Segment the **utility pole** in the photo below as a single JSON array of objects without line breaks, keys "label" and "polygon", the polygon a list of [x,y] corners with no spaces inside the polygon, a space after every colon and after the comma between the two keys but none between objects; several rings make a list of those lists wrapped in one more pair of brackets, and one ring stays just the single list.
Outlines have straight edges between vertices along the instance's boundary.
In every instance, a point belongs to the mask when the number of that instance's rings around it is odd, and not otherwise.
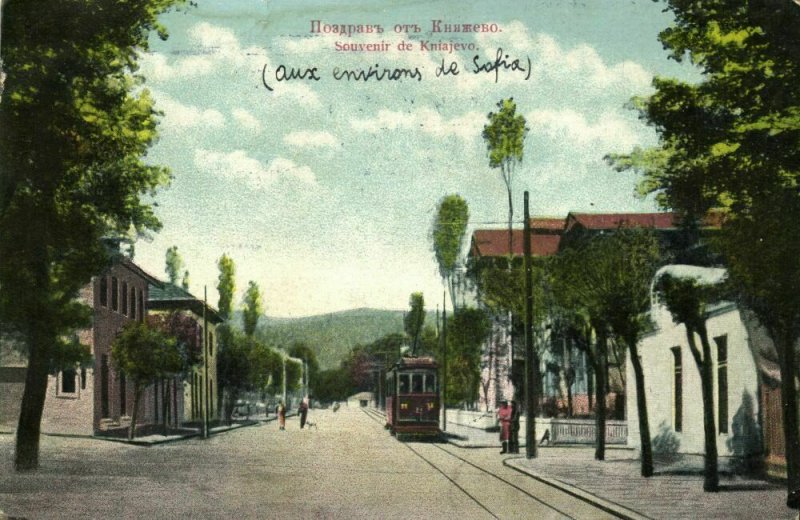
[{"label": "utility pole", "polygon": [[524,195],[524,257],[525,279],[525,379],[526,419],[526,458],[535,458],[537,454],[535,425],[536,405],[537,400],[534,373],[538,371],[538,361],[534,353],[533,342],[533,325],[532,265],[531,258],[531,237],[529,207],[529,193],[525,190]]},{"label": "utility pole", "polygon": [[443,291],[442,332],[442,350],[443,354],[441,384],[441,405],[443,413],[443,425],[442,430],[447,432],[447,412],[446,408],[447,372],[447,362],[448,352],[446,338],[446,290]]},{"label": "utility pole", "polygon": [[209,390],[208,367],[208,359],[209,355],[208,348],[208,339],[209,335],[208,331],[207,312],[207,286],[204,286],[203,328],[203,334],[202,339],[204,367],[203,390],[204,397],[203,416],[203,438],[209,438]]}]

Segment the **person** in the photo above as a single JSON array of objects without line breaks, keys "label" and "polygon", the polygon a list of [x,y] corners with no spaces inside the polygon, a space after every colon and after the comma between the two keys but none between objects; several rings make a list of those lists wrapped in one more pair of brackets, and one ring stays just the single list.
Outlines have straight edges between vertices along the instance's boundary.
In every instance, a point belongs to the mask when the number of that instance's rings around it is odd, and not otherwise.
[{"label": "person", "polygon": [[278,415],[279,430],[285,430],[286,409],[284,404],[281,400],[277,406],[276,411],[277,417]]},{"label": "person", "polygon": [[306,423],[307,415],[309,406],[308,403],[308,396],[304,397],[299,406],[300,428],[303,429]]},{"label": "person", "polygon": [[502,443],[502,449],[501,454],[508,453],[511,426],[512,410],[507,400],[504,400],[497,413],[500,424],[500,439]]},{"label": "person", "polygon": [[512,399],[511,404],[512,415],[511,413],[511,424],[509,446],[509,452],[517,454],[519,453],[519,441],[520,419],[520,410],[516,401]]}]

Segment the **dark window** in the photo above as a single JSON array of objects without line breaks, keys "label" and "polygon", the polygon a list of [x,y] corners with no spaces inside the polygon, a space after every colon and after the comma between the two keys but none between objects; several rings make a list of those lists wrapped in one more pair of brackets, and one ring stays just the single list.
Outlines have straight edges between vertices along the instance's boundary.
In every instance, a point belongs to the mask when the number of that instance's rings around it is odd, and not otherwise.
[{"label": "dark window", "polygon": [[674,415],[673,419],[674,423],[674,428],[676,432],[682,432],[682,414],[683,410],[682,403],[682,370],[681,347],[672,347],[672,351],[674,359],[674,373],[673,396]]},{"label": "dark window", "polygon": [[68,394],[74,394],[76,391],[76,376],[77,374],[75,368],[70,368],[62,371],[61,384],[61,393]]},{"label": "dark window", "polygon": [[81,378],[81,389],[85,391],[86,387],[87,372],[86,368],[81,368],[80,376]]},{"label": "dark window", "polygon": [[103,418],[107,418],[110,416],[109,409],[109,371],[108,356],[104,353],[101,357],[101,364],[100,368],[101,376],[101,386],[100,390],[101,396],[101,414]]},{"label": "dark window", "polygon": [[99,290],[100,302],[100,306],[107,307],[108,305],[108,281],[106,275],[100,278]]},{"label": "dark window", "polygon": [[436,389],[436,382],[434,374],[426,374],[425,379],[425,393],[435,393]]},{"label": "dark window", "polygon": [[122,282],[121,299],[122,314],[128,316],[128,287],[127,282]]},{"label": "dark window", "polygon": [[144,301],[144,293],[143,291],[139,291],[139,321],[144,321],[144,316],[146,311]]},{"label": "dark window", "polygon": [[130,287],[130,317],[133,319],[137,319],[137,305],[136,292],[135,287]]},{"label": "dark window", "polygon": [[213,386],[213,380],[209,380],[209,415],[213,415],[214,411]]},{"label": "dark window", "polygon": [[717,348],[718,395],[718,411],[719,433],[728,433],[728,392],[727,369],[727,335],[714,338]]},{"label": "dark window", "polygon": [[423,389],[423,374],[412,374],[412,393],[422,393]]},{"label": "dark window", "polygon": [[213,334],[209,331],[208,339],[209,355],[212,356],[214,355],[213,349],[214,347],[214,338]]},{"label": "dark window", "polygon": [[112,310],[117,311],[119,310],[118,285],[118,281],[116,277],[112,277],[111,282],[111,302]]},{"label": "dark window", "polygon": [[410,387],[410,374],[399,374],[399,394],[408,394]]}]

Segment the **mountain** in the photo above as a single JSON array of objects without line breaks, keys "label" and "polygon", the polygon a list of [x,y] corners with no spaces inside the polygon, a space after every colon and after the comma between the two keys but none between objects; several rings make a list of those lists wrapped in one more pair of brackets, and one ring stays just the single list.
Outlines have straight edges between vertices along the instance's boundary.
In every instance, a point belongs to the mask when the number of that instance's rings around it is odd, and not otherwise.
[{"label": "mountain", "polygon": [[[318,360],[322,369],[336,368],[356,344],[368,344],[390,333],[403,333],[403,319],[404,311],[362,308],[321,315],[297,318],[275,318],[264,316],[259,322],[257,336],[273,346],[288,346],[297,341],[306,343],[316,352]],[[435,317],[429,316],[426,320],[426,324],[435,325]]]}]

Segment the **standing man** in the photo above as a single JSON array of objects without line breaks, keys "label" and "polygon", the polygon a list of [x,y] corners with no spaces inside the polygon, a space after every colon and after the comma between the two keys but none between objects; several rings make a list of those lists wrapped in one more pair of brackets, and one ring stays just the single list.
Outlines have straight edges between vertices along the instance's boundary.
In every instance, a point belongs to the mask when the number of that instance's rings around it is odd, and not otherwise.
[{"label": "standing man", "polygon": [[520,419],[520,409],[516,401],[512,399],[511,404],[511,426],[509,444],[509,453],[519,453],[519,441]]},{"label": "standing man", "polygon": [[303,429],[305,425],[309,406],[308,403],[308,396],[304,397],[299,406],[300,428]]},{"label": "standing man", "polygon": [[497,414],[500,424],[500,439],[502,443],[502,449],[501,454],[508,453],[508,446],[510,438],[512,414],[512,410],[507,400],[503,400]]}]

